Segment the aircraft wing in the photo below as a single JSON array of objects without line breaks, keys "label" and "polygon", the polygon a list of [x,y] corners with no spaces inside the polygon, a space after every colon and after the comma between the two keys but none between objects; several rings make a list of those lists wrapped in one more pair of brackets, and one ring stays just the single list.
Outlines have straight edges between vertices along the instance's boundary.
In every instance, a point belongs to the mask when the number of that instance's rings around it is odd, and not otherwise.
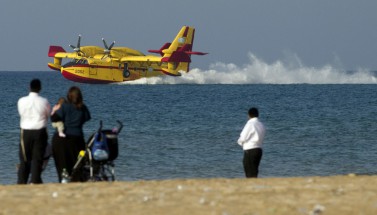
[{"label": "aircraft wing", "polygon": [[161,62],[162,57],[155,56],[149,55],[151,56],[129,56],[123,57],[119,60],[122,62]]},{"label": "aircraft wing", "polygon": [[78,56],[76,52],[69,53],[67,52],[57,52],[59,53],[55,53],[54,57],[59,58],[77,58]]},{"label": "aircraft wing", "polygon": [[76,52],[72,52],[70,53],[65,51],[62,47],[58,46],[50,46],[49,49],[48,55],[49,57],[60,58],[76,58],[78,56]]}]

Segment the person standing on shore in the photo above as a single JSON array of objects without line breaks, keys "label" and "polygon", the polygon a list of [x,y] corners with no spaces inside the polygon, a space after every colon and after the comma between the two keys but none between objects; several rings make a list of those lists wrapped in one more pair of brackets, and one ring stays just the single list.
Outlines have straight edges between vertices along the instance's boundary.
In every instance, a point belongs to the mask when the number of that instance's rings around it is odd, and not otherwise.
[{"label": "person standing on shore", "polygon": [[19,154],[20,163],[18,171],[18,184],[27,184],[30,173],[31,173],[31,179],[30,183],[37,184],[43,183],[41,178],[43,159],[48,140],[47,126],[51,107],[47,99],[38,95],[41,89],[41,83],[39,79],[33,79],[30,83],[30,91],[29,95],[19,99],[17,105],[20,118],[20,125],[21,133],[20,137]]},{"label": "person standing on shore", "polygon": [[83,128],[84,123],[90,120],[91,116],[89,111],[87,107],[83,101],[83,97],[81,91],[78,87],[74,86],[68,90],[67,97],[67,102],[63,103],[60,108],[56,110],[56,111],[51,117],[52,122],[62,121],[64,123],[64,127],[65,137],[61,137],[58,132],[55,132],[52,139],[52,150],[58,177],[59,182],[62,182],[62,175],[64,168],[71,177],[71,182],[76,182],[81,180],[80,175],[72,175],[72,171],[78,155],[81,150],[85,150],[85,144]]},{"label": "person standing on shore", "polygon": [[257,108],[251,107],[248,112],[249,119],[243,129],[237,142],[243,148],[244,152],[243,162],[244,170],[245,174],[247,178],[256,177],[258,176],[259,169],[259,165],[261,160],[263,151],[262,150],[262,145],[265,135],[266,130],[263,124],[259,119],[259,112]]}]

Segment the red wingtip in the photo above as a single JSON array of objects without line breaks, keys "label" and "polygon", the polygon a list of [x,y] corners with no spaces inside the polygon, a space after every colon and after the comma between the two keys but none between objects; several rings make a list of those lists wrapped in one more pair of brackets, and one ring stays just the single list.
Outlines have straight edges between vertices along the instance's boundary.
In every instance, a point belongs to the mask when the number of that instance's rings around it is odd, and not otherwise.
[{"label": "red wingtip", "polygon": [[49,49],[48,53],[48,57],[54,57],[56,53],[61,52],[67,52],[60,46],[50,46]]}]

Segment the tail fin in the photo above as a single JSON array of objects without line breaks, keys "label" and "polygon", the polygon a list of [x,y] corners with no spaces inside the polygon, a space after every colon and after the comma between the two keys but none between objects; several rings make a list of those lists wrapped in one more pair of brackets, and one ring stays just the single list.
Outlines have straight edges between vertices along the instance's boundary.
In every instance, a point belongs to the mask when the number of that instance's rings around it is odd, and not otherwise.
[{"label": "tail fin", "polygon": [[162,55],[161,61],[167,63],[167,67],[162,69],[165,74],[174,76],[178,76],[180,75],[179,71],[183,71],[188,72],[189,70],[189,65],[191,61],[191,55],[204,55],[208,53],[197,52],[193,52],[192,50],[194,39],[195,32],[195,28],[186,26],[183,26],[175,38],[171,43],[167,43],[158,50],[150,50],[150,52],[159,53]]}]

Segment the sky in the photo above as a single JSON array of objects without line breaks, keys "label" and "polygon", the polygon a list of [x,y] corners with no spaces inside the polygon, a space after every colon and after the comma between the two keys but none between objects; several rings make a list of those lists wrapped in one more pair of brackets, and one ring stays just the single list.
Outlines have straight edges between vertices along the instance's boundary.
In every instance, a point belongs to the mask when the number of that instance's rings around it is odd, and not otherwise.
[{"label": "sky", "polygon": [[148,54],[147,49],[159,49],[163,44],[172,40],[183,25],[188,25],[196,28],[194,51],[209,52],[207,56],[193,56],[191,68],[197,68],[201,70],[209,70],[219,63],[241,67],[248,66],[254,57],[269,65],[279,61],[304,65],[308,68],[322,68],[329,65],[346,70],[363,69],[377,71],[377,0],[371,0],[210,0],[157,0],[111,0],[107,1],[91,0],[1,0],[0,15],[0,71],[48,71],[47,63],[53,61],[47,55],[49,45],[59,45],[68,51],[72,51],[68,44],[76,45],[78,34],[82,35],[81,46],[94,45],[103,46],[100,38],[105,38],[108,44],[116,40],[116,46],[126,46]]}]

